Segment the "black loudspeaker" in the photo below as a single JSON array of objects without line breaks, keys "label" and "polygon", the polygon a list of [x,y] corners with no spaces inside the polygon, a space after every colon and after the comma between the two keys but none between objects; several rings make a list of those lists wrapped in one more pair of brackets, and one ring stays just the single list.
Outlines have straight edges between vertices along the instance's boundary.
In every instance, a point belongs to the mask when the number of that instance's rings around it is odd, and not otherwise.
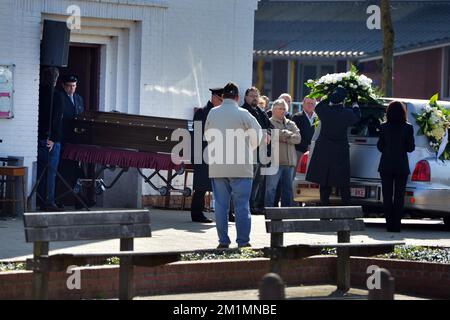
[{"label": "black loudspeaker", "polygon": [[67,26],[66,22],[53,21],[49,20],[44,20],[43,38],[41,44],[41,65],[45,66],[58,67],[67,67],[68,63],[69,49],[70,35],[70,31]]}]

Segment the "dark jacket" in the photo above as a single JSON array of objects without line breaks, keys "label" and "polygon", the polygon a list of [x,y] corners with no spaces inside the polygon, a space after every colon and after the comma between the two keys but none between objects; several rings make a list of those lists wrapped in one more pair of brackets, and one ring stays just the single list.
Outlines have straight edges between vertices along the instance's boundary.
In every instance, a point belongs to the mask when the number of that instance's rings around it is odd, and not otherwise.
[{"label": "dark jacket", "polygon": [[378,150],[382,153],[378,170],[380,173],[399,174],[404,174],[408,175],[410,171],[407,153],[412,153],[415,149],[415,144],[413,128],[411,124],[405,122],[400,124],[392,123],[383,123],[381,126],[380,136],[377,145]]},{"label": "dark jacket", "polygon": [[59,91],[55,90],[54,93],[53,106],[52,125],[51,132],[49,132],[50,128],[49,124],[50,120],[50,115],[51,93],[52,88],[51,85],[46,85],[39,88],[39,106],[38,129],[38,138],[41,140],[46,140],[48,139],[56,143],[60,143],[62,141],[63,119],[63,106],[62,97]]},{"label": "dark jacket", "polygon": [[308,148],[311,143],[311,141],[315,131],[315,127],[310,122],[307,115],[303,112],[298,112],[300,113],[296,113],[292,118],[292,122],[293,120],[299,129],[301,137],[301,141],[299,144],[295,145],[297,151],[304,153],[304,152],[308,151]]},{"label": "dark jacket", "polygon": [[265,129],[270,131],[273,127],[271,123],[267,114],[262,110],[258,107],[254,108],[245,102],[241,107],[248,111],[251,115],[255,117],[262,129]]},{"label": "dark jacket", "polygon": [[[244,103],[241,107],[242,108],[248,111],[251,115],[255,117],[261,128],[267,130],[267,132],[270,136],[273,126],[267,114],[262,109],[258,107],[254,108],[245,102]],[[271,155],[271,146],[269,145],[267,149],[267,156],[270,157]],[[258,163],[262,162],[260,161],[259,146],[257,149],[257,161]]]},{"label": "dark jacket", "polygon": [[359,107],[351,108],[344,108],[342,104],[330,106],[328,101],[322,101],[317,106],[315,111],[321,121],[320,134],[315,144],[306,176],[306,180],[312,182],[317,183],[323,186],[348,187],[350,183],[350,159],[347,133],[347,129],[360,120],[361,116]]},{"label": "dark jacket", "polygon": [[[201,130],[202,142],[202,164],[194,164],[193,189],[197,191],[212,191],[211,181],[209,177],[209,166],[204,161],[203,156],[203,152],[207,146],[207,142],[203,140],[203,131],[205,126],[206,120],[211,109],[215,107],[213,105],[209,100],[205,107],[198,109],[195,113],[193,118],[194,124],[193,126],[194,130]],[[194,162],[194,158],[195,146],[193,143],[192,154],[191,158],[193,164]],[[196,121],[201,121],[201,128],[196,127]],[[191,140],[195,143],[194,139]]]},{"label": "dark jacket", "polygon": [[83,98],[79,94],[75,93],[74,96],[74,104],[71,100],[65,91],[61,90],[60,93],[62,101],[63,107],[63,142],[68,140],[73,133],[73,121],[74,117],[84,112],[84,105]]}]

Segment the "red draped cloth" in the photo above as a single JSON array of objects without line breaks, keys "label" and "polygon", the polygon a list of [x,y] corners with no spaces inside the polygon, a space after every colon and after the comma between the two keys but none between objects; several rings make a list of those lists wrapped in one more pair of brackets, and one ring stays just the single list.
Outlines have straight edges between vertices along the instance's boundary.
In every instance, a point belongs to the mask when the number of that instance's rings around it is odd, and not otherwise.
[{"label": "red draped cloth", "polygon": [[118,149],[94,146],[90,145],[81,145],[67,144],[64,149],[62,155],[62,159],[77,161],[85,163],[105,165],[116,166],[123,168],[132,168],[163,170],[179,170],[182,165],[177,165],[172,162],[171,154],[163,153],[141,152],[130,150]]}]

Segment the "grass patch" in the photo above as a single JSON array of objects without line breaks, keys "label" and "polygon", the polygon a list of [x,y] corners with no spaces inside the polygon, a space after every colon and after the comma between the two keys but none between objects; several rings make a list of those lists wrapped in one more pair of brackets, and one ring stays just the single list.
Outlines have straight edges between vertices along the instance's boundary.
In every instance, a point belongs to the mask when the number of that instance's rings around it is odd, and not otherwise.
[{"label": "grass patch", "polygon": [[26,270],[26,268],[25,263],[19,262],[15,262],[1,263],[0,261],[0,272],[9,272]]},{"label": "grass patch", "polygon": [[239,259],[246,259],[259,258],[264,256],[263,250],[254,250],[250,248],[243,248],[241,249],[237,249],[218,251],[214,253],[209,252],[201,253],[192,253],[182,254],[181,261],[190,261],[211,260],[216,260]]},{"label": "grass patch", "polygon": [[389,259],[396,259],[413,261],[424,262],[430,262],[447,264],[450,263],[450,248],[429,247],[415,246],[396,246],[394,252],[382,255],[378,257]]}]

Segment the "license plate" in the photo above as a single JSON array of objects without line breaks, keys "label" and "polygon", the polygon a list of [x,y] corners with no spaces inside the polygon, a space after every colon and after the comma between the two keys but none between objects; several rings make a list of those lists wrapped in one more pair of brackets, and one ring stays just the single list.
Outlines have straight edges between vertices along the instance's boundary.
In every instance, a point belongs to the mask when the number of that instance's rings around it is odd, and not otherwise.
[{"label": "license plate", "polygon": [[361,198],[365,198],[366,196],[366,189],[363,187],[360,188],[356,187],[352,187],[351,190],[351,195],[352,197]]}]

